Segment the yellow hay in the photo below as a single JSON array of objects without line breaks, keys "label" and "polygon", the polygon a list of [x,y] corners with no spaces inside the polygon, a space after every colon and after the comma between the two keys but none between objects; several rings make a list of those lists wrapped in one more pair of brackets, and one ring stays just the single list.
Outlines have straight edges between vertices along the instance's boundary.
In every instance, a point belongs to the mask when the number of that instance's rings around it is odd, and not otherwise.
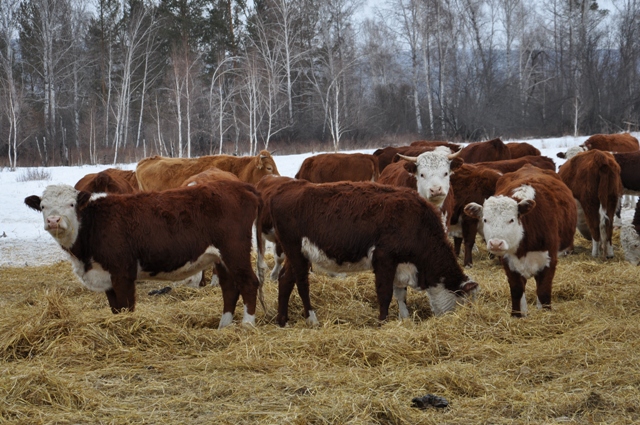
[{"label": "yellow hay", "polygon": [[[221,289],[176,287],[164,296],[148,296],[148,292],[164,285],[146,281],[138,285],[136,312],[112,316],[105,296],[82,288],[66,262],[46,267],[0,269],[0,360],[0,422],[32,424],[68,423],[167,424],[256,423],[279,424],[528,424],[587,423],[630,424],[640,422],[640,269],[625,262],[619,248],[613,260],[592,259],[590,243],[576,235],[576,253],[560,259],[553,287],[551,312],[535,309],[535,281],[530,278],[526,293],[530,314],[526,319],[511,319],[508,285],[502,267],[489,257],[481,242],[468,274],[482,285],[477,301],[441,317],[432,317],[426,295],[410,290],[406,299],[413,318],[400,322],[394,301],[389,322],[379,325],[373,274],[367,273],[335,278],[318,273],[311,275],[311,297],[322,325],[309,329],[302,316],[302,306],[295,290],[291,300],[289,327],[276,327],[277,283],[266,281],[267,314],[258,309],[256,329],[246,329],[239,324],[217,331],[222,309]],[[420,410],[411,407],[411,399],[431,392],[450,401],[449,408]],[[242,307],[239,303],[235,319],[240,320]]]}]

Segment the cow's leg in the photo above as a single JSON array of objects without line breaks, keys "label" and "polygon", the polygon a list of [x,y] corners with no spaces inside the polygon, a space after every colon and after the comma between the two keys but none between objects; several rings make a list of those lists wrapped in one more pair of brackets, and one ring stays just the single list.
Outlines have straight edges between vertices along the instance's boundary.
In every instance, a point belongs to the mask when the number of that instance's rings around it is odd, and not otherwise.
[{"label": "cow's leg", "polygon": [[549,266],[539,272],[535,277],[537,288],[537,307],[540,309],[551,309],[551,299],[552,283],[555,273],[557,261],[557,258],[551,258]]},{"label": "cow's leg", "polygon": [[614,212],[614,208],[609,208],[609,210],[604,209],[601,204],[599,211],[600,217],[600,238],[602,247],[606,257],[609,258],[613,258],[614,254],[612,243]]},{"label": "cow's leg", "polygon": [[474,219],[468,219],[464,218],[461,223],[464,243],[465,250],[464,259],[464,266],[470,268],[472,267],[472,252],[475,242],[477,231],[478,224],[478,220]]},{"label": "cow's leg", "polygon": [[217,265],[218,276],[223,298],[223,312],[218,329],[224,328],[232,323],[236,305],[239,298],[240,293],[229,273],[225,266],[221,264]]},{"label": "cow's leg", "polygon": [[458,257],[459,257],[461,251],[461,247],[463,239],[463,238],[453,236],[454,242],[454,252],[457,258]]},{"label": "cow's leg", "polygon": [[591,236],[592,242],[592,257],[598,257],[600,252],[601,246],[602,241],[600,236],[600,208],[591,205],[583,202],[582,207],[584,211],[584,219],[589,230]]},{"label": "cow's leg", "polygon": [[376,291],[379,305],[379,318],[380,322],[387,320],[389,308],[393,295],[393,284],[395,277],[397,266],[391,260],[384,257],[384,253],[379,249],[375,249],[372,261],[373,269],[375,276]]},{"label": "cow's leg", "polygon": [[406,303],[406,297],[407,291],[406,287],[404,288],[398,287],[394,285],[393,288],[393,295],[396,299],[398,304],[399,314],[399,319],[401,320],[405,319],[409,317],[409,312]]},{"label": "cow's leg", "polygon": [[278,292],[278,308],[277,321],[280,326],[284,327],[288,320],[288,304],[291,293],[295,284],[295,277],[290,263],[288,262],[284,264],[284,269],[279,275],[278,283],[279,287]]},{"label": "cow's leg", "polygon": [[279,243],[275,243],[275,249],[274,256],[275,264],[270,276],[271,280],[275,281],[277,280],[285,258],[285,256]]},{"label": "cow's leg", "polygon": [[308,325],[313,326],[320,325],[315,312],[311,305],[309,289],[309,270],[311,265],[305,259],[303,267],[298,268],[294,268],[296,284],[299,295],[303,304],[305,318]]},{"label": "cow's leg", "polygon": [[511,270],[508,265],[506,260],[503,257],[503,266],[506,273],[510,288],[512,307],[511,315],[514,317],[526,317],[528,311],[525,294],[526,278],[521,275],[517,272]]},{"label": "cow's leg", "polygon": [[[231,277],[231,282],[242,297],[244,306],[243,324],[255,325],[256,302],[259,285],[258,279],[251,265],[249,246],[245,249],[235,255],[227,255],[225,261],[227,267],[227,271]],[[222,281],[222,272],[220,276]]]},{"label": "cow's leg", "polygon": [[112,289],[105,291],[112,311],[115,314],[122,312],[126,310],[130,311],[134,311],[135,307],[135,279],[131,279],[126,277],[118,277],[111,275]]}]

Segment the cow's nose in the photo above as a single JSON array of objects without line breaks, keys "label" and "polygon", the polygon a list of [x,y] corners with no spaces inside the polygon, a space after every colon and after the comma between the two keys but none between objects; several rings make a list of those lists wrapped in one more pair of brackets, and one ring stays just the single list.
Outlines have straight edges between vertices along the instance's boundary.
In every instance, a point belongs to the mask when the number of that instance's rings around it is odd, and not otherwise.
[{"label": "cow's nose", "polygon": [[431,188],[430,191],[430,195],[433,196],[439,196],[444,195],[444,192],[442,187],[438,187],[436,188]]},{"label": "cow's nose", "polygon": [[50,228],[57,228],[59,225],[61,218],[62,217],[56,216],[50,216],[52,217],[47,217],[47,223]]},{"label": "cow's nose", "polygon": [[506,250],[506,244],[504,240],[500,240],[492,239],[488,241],[488,249],[491,251],[501,251]]}]

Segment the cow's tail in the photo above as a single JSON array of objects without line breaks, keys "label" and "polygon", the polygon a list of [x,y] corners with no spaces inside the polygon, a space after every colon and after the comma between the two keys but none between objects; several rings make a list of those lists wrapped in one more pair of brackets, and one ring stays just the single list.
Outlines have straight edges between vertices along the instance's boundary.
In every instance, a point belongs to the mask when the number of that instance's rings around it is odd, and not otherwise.
[{"label": "cow's tail", "polygon": [[266,315],[267,311],[263,288],[266,265],[264,258],[265,242],[262,236],[262,216],[264,208],[264,202],[259,192],[258,195],[258,201],[257,214],[255,222],[257,257],[256,263],[257,275],[259,283],[258,290],[258,298],[263,309]]}]

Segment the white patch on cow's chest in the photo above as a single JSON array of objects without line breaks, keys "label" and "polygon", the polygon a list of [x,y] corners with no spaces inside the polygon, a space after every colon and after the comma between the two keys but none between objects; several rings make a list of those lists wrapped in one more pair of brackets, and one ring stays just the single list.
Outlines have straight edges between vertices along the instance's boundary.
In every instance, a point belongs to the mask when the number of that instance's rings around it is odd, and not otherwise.
[{"label": "white patch on cow's chest", "polygon": [[174,271],[158,273],[152,277],[150,272],[143,271],[139,265],[137,279],[142,280],[160,280],[175,281],[185,279],[210,266],[222,262],[220,251],[211,244],[198,258],[195,262],[189,262]]},{"label": "white patch on cow's chest", "polygon": [[517,272],[527,279],[537,274],[542,270],[550,265],[550,257],[548,251],[533,251],[528,253],[523,257],[519,258],[514,255],[508,254],[503,257],[507,260],[510,270]]},{"label": "white patch on cow's chest", "polygon": [[110,273],[104,270],[100,264],[96,262],[92,262],[92,267],[89,271],[85,271],[84,263],[83,263],[75,257],[71,255],[71,262],[75,273],[78,277],[83,285],[90,290],[98,292],[103,292],[112,288],[111,277]]},{"label": "white patch on cow's chest", "polygon": [[310,241],[307,237],[303,237],[302,240],[301,252],[316,268],[326,272],[333,272],[337,273],[346,272],[359,272],[372,270],[372,258],[375,245],[369,248],[366,256],[356,263],[346,262],[339,264],[333,259],[329,258],[326,253]]}]

